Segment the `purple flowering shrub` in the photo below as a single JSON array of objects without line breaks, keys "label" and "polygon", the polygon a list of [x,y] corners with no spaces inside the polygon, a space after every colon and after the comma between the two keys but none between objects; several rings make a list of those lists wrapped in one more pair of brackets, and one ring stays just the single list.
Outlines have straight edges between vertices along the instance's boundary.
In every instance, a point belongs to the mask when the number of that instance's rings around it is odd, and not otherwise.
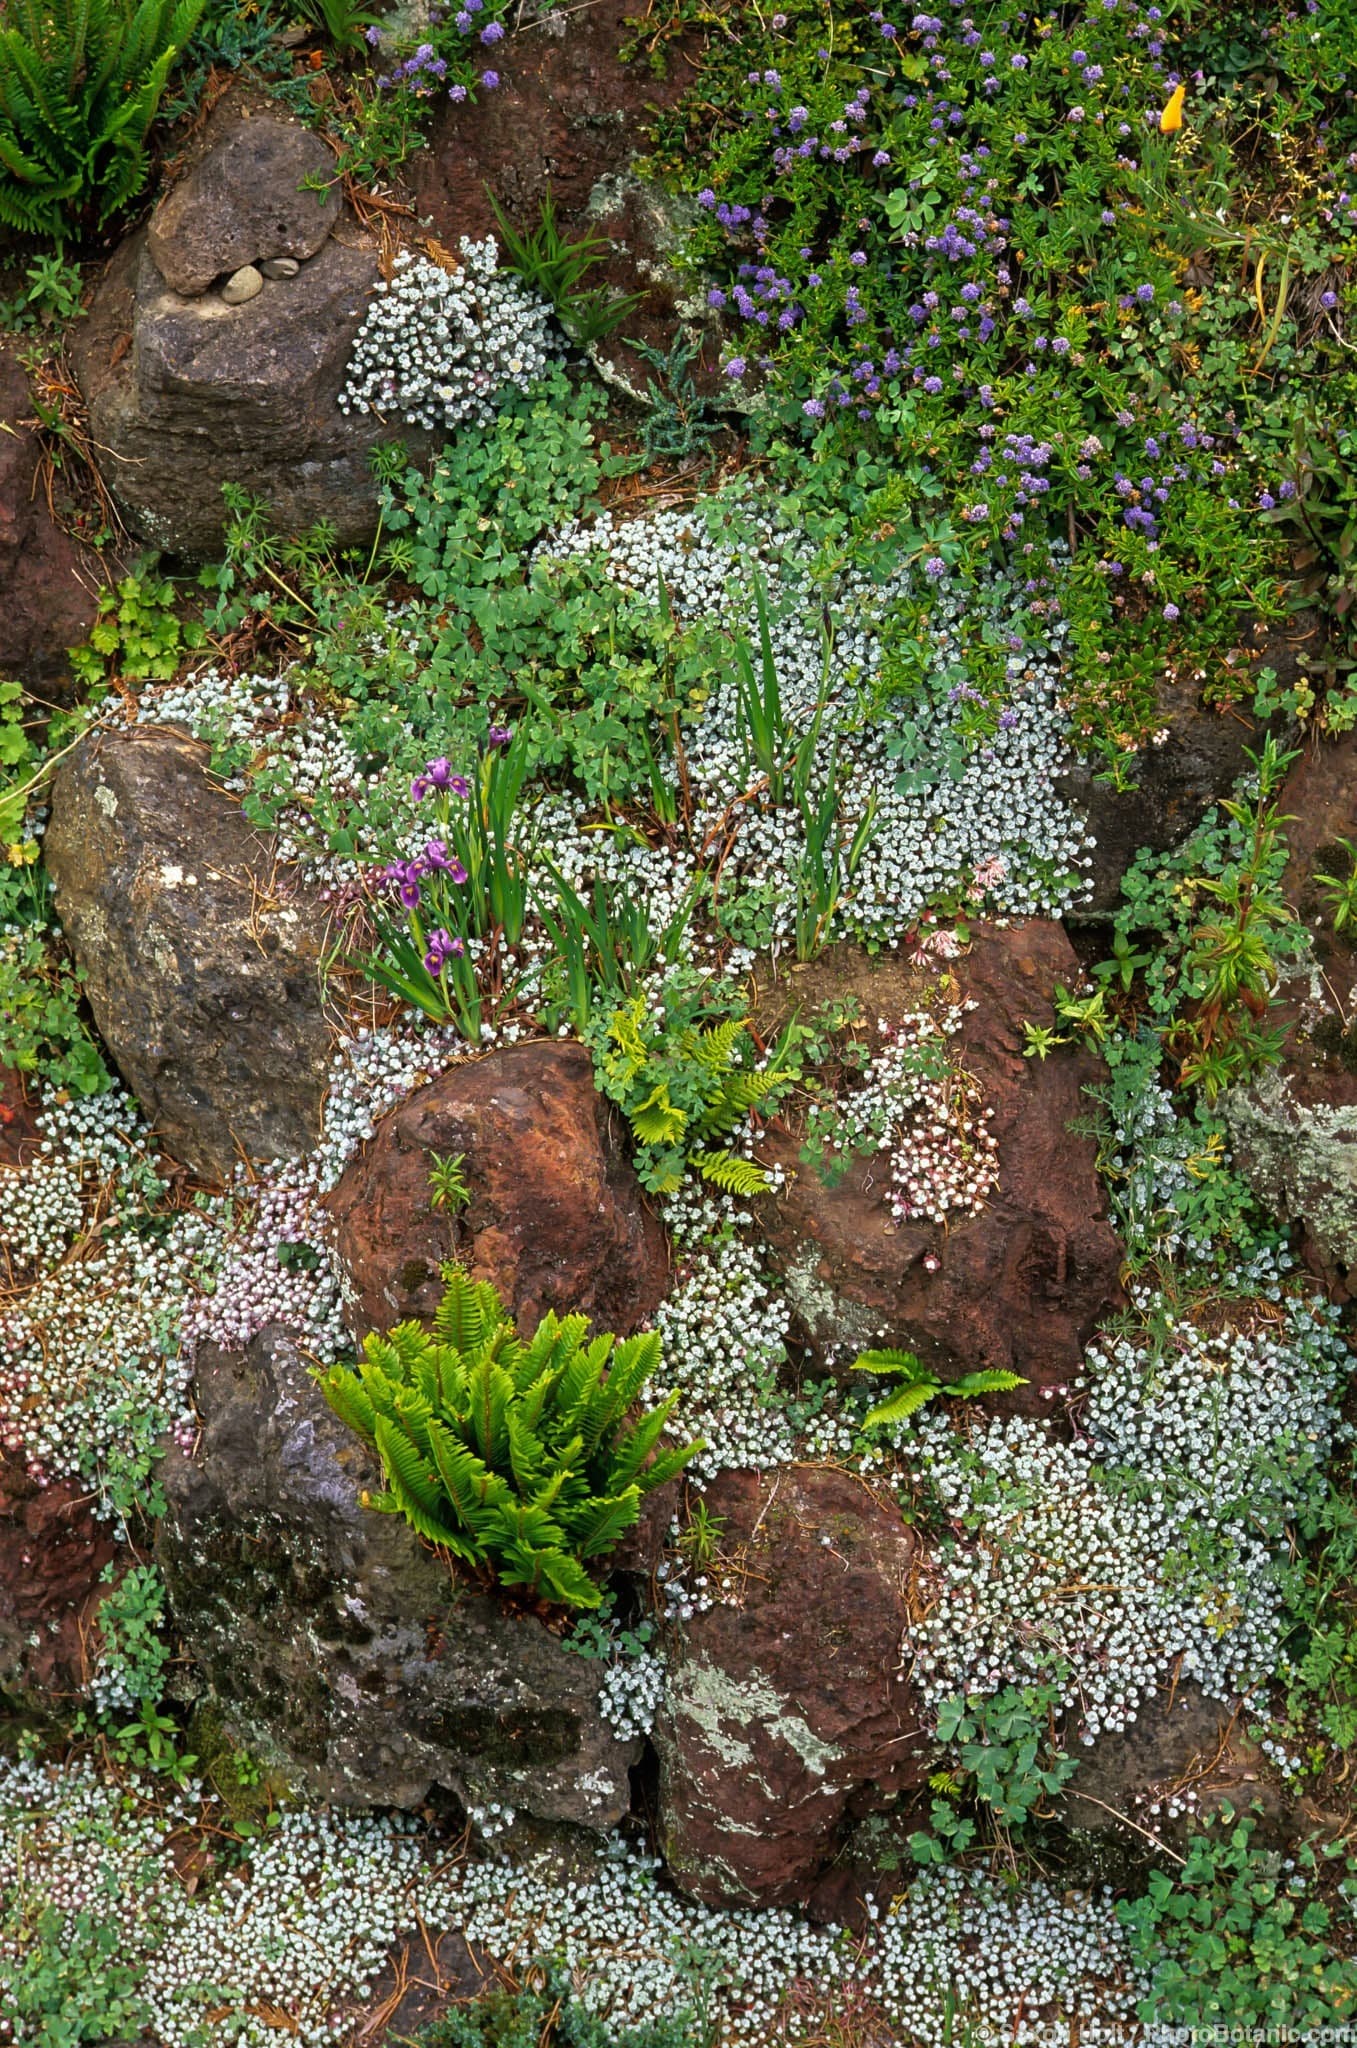
[{"label": "purple flowering shrub", "polygon": [[443,98],[460,105],[500,86],[498,47],[505,41],[508,0],[433,0],[427,19],[418,31],[394,28],[362,12],[353,13],[354,22],[368,22],[361,38],[369,53],[369,71],[351,81],[352,101],[348,117],[340,122],[345,142],[339,168],[362,184],[380,182],[424,144],[424,122],[434,103]]},{"label": "purple flowering shrub", "polygon": [[[1153,728],[1155,691],[1167,667],[1188,666],[1223,700],[1241,696],[1241,670],[1228,659],[1250,619],[1278,611],[1276,576],[1287,560],[1269,516],[1287,483],[1292,424],[1310,378],[1341,363],[1343,266],[1357,251],[1357,125],[1336,52],[1346,36],[1341,9],[1210,9],[1200,26],[1164,0],[1091,0],[1057,12],[956,0],[896,13],[859,2],[828,17],[808,0],[771,19],[741,11],[739,36],[708,55],[699,95],[660,124],[664,160],[695,195],[700,213],[689,252],[727,329],[726,375],[758,388],[770,438],[785,452],[857,445],[882,456],[930,506],[911,539],[926,573],[963,573],[994,557],[1035,574],[1068,551],[1077,667],[1070,698],[1077,729],[1116,764]],[[1220,77],[1252,55],[1261,76],[1286,67],[1286,95],[1269,100],[1269,121],[1306,122],[1304,178],[1292,170],[1296,145],[1236,172],[1229,151],[1256,133],[1257,100]],[[1177,85],[1187,88],[1181,130],[1161,134],[1160,117]]]}]

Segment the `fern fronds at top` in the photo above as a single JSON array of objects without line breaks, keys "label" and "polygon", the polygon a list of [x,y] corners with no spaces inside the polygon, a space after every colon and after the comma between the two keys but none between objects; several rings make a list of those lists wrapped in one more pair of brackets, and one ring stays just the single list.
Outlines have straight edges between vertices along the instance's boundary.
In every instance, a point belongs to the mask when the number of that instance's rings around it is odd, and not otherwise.
[{"label": "fern fronds at top", "polygon": [[356,1371],[339,1364],[315,1376],[333,1411],[381,1458],[386,1489],[364,1498],[377,1511],[402,1514],[418,1533],[469,1563],[491,1565],[500,1579],[551,1603],[593,1608],[602,1598],[584,1563],[610,1550],[638,1517],[641,1497],[680,1472],[700,1445],[657,1449],[678,1395],[628,1425],[627,1418],[660,1365],[660,1339],[653,1331],[621,1341],[606,1333],[590,1338],[586,1317],[547,1315],[527,1344],[520,1339],[496,1290],[452,1265],[443,1269],[446,1290],[430,1331],[411,1321],[367,1338]]},{"label": "fern fronds at top", "polygon": [[1023,1377],[1003,1369],[986,1369],[943,1383],[912,1351],[889,1348],[863,1351],[852,1368],[902,1380],[904,1384],[888,1398],[872,1408],[864,1418],[863,1428],[887,1427],[903,1421],[941,1393],[966,1400],[984,1393],[1008,1391],[1028,1383]]},{"label": "fern fronds at top", "polygon": [[205,0],[7,0],[0,30],[0,221],[21,232],[60,241],[87,217],[100,226],[137,194],[145,181],[144,143],[174,61],[194,32]]}]

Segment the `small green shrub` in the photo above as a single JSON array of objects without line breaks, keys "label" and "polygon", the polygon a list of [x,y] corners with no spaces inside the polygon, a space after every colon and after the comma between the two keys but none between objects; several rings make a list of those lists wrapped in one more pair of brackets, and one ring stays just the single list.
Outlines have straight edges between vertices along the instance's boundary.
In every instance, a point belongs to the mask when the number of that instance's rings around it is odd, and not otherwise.
[{"label": "small green shrub", "polygon": [[151,2021],[152,2013],[137,1991],[144,1965],[122,1961],[126,1931],[113,1913],[101,1918],[85,1907],[71,1916],[49,1905],[19,1934],[15,1973],[9,1979],[10,2020],[20,2024],[13,2037],[35,2048],[74,2048],[134,2035]]},{"label": "small green shrub", "polygon": [[487,184],[486,193],[499,229],[505,263],[554,307],[558,319],[570,338],[583,348],[614,331],[645,300],[643,290],[616,298],[604,288],[581,289],[589,270],[605,261],[613,245],[608,237],[588,235],[571,241],[557,226],[554,198],[549,185],[541,202],[537,227],[523,234],[516,230]]},{"label": "small green shrub", "polygon": [[641,1497],[679,1472],[701,1445],[655,1450],[678,1396],[627,1425],[626,1415],[659,1365],[660,1337],[652,1332],[619,1342],[606,1333],[586,1342],[589,1326],[584,1316],[545,1316],[528,1344],[520,1340],[495,1289],[451,1265],[444,1268],[446,1290],[430,1332],[414,1321],[400,1324],[387,1336],[369,1335],[356,1372],[341,1364],[316,1375],[329,1405],[380,1455],[387,1488],[364,1501],[378,1511],[402,1514],[420,1534],[472,1566],[490,1565],[503,1583],[568,1607],[597,1608],[603,1596],[584,1564],[610,1550],[638,1517]]},{"label": "small green shrub", "polygon": [[87,689],[95,689],[113,674],[134,682],[172,679],[177,672],[186,653],[203,645],[204,629],[196,620],[182,621],[176,612],[177,592],[171,579],[154,576],[144,563],[99,596],[99,615],[86,644],[69,650],[73,676]]},{"label": "small green shrub", "polygon": [[145,180],[144,142],[174,61],[196,26],[204,0],[10,0],[0,38],[0,221],[21,232],[61,240],[87,214],[100,226],[138,194]]},{"label": "small green shrub", "polygon": [[[1357,1960],[1337,1955],[1327,1939],[1334,1915],[1315,1894],[1320,1858],[1308,1843],[1287,1859],[1252,1845],[1253,1819],[1238,1820],[1224,1807],[1225,1827],[1191,1841],[1185,1866],[1174,1875],[1153,1871],[1144,1897],[1117,1906],[1133,1963],[1146,1974],[1151,1988],[1136,2010],[1143,2022],[1189,2026],[1255,2023],[1332,2025],[1357,2013]],[[1339,1853],[1336,1845],[1322,1852],[1326,1858]]]}]

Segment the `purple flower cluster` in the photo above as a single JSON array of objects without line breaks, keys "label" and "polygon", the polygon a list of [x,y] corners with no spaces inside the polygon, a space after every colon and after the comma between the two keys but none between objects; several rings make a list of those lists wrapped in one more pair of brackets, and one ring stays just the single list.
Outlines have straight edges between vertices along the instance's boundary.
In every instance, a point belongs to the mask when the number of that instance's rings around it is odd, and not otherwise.
[{"label": "purple flower cluster", "polygon": [[421,855],[409,860],[392,862],[382,870],[382,877],[405,908],[412,911],[419,908],[421,900],[421,882],[432,873],[444,874],[456,886],[462,886],[467,880],[467,869],[456,856],[449,856],[444,842],[431,840]]},{"label": "purple flower cluster", "polygon": [[[404,90],[423,98],[446,82],[450,62],[429,42],[423,42],[409,56],[375,81],[378,90]],[[477,17],[483,14],[487,0],[459,0],[450,25],[465,37],[475,33],[480,43],[489,48],[505,38],[503,22],[494,18],[479,25]],[[390,40],[389,32],[374,25],[365,31],[365,39],[375,50]],[[448,89],[448,98],[458,104],[467,98],[467,85],[455,81]],[[480,74],[480,84],[491,90],[499,84],[499,74],[487,69]],[[430,23],[434,26],[444,21],[448,9],[437,4],[430,10]]]}]

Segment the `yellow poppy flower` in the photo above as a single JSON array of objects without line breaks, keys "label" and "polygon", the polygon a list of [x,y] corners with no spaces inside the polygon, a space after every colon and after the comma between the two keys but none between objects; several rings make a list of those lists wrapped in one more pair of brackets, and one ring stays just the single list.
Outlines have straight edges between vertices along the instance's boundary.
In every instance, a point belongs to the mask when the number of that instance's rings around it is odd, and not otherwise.
[{"label": "yellow poppy flower", "polygon": [[1174,90],[1160,117],[1159,126],[1162,133],[1169,134],[1177,132],[1182,125],[1186,86],[1180,83]]}]

